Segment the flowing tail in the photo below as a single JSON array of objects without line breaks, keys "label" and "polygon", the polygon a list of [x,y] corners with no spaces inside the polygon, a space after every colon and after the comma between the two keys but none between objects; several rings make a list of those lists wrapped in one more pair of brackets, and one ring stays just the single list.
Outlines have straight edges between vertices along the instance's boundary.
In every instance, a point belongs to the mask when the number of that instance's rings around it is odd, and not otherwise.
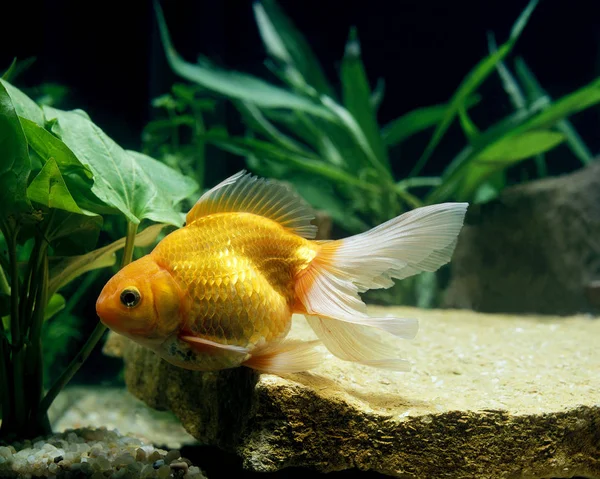
[{"label": "flowing tail", "polygon": [[395,357],[395,349],[381,340],[377,334],[377,330],[384,331],[398,337],[412,339],[417,334],[418,320],[389,317],[369,317],[359,294],[370,289],[388,288],[394,284],[393,278],[402,279],[424,271],[432,272],[450,261],[461,229],[468,203],[444,203],[416,209],[401,215],[366,232],[342,240],[323,242],[318,254],[296,283],[296,293],[312,328],[332,354],[342,359],[381,368],[405,371],[409,369],[409,361]]}]

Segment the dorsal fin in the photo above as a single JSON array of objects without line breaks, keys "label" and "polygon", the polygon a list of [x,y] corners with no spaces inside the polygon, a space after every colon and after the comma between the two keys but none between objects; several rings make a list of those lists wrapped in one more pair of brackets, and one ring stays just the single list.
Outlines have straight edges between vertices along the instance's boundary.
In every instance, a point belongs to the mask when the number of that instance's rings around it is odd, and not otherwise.
[{"label": "dorsal fin", "polygon": [[210,214],[230,212],[245,212],[262,216],[277,222],[287,229],[307,239],[313,239],[318,228],[310,223],[315,217],[311,208],[303,199],[284,183],[256,177],[242,170],[204,193],[186,216],[186,224],[191,224],[199,218]]}]

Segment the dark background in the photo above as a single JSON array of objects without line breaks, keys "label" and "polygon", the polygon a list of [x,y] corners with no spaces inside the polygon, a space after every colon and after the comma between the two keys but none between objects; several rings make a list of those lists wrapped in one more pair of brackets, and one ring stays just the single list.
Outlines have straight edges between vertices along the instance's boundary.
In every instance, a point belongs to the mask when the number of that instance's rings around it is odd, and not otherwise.
[{"label": "dark background", "polygon": [[[38,60],[17,82],[17,86],[31,86],[43,82],[58,82],[71,88],[66,107],[84,109],[108,134],[125,147],[139,149],[141,129],[152,116],[151,99],[167,91],[176,78],[169,69],[159,40],[151,1],[112,0],[97,2],[39,0],[14,2],[3,6],[0,34],[0,70],[5,70],[14,56],[22,59],[33,56]],[[306,37],[321,61],[329,78],[336,84],[339,65],[350,26],[357,25],[365,63],[372,85],[380,76],[386,80],[386,94],[378,115],[381,125],[416,107],[447,101],[464,76],[487,52],[487,31],[494,31],[499,44],[506,39],[513,23],[526,4],[525,0],[430,1],[418,0],[279,0],[279,4]],[[555,98],[570,92],[600,75],[600,5],[590,0],[541,0],[513,53],[523,56],[548,92]],[[251,0],[161,0],[176,49],[188,60],[193,61],[200,52],[221,65],[270,78],[262,62],[266,56],[254,20]],[[483,86],[484,101],[474,110],[474,120],[482,127],[512,111],[497,76],[493,75]],[[600,149],[600,114],[596,108],[573,117],[574,123],[595,154]],[[456,128],[423,173],[438,173],[465,142]],[[414,150],[394,161],[395,172],[400,176],[408,171],[427,140],[427,136]],[[550,164],[551,174],[575,169],[579,162],[559,147],[559,159]],[[234,156],[226,168],[234,172],[244,161]],[[228,110],[227,122],[236,129],[235,112]]]}]

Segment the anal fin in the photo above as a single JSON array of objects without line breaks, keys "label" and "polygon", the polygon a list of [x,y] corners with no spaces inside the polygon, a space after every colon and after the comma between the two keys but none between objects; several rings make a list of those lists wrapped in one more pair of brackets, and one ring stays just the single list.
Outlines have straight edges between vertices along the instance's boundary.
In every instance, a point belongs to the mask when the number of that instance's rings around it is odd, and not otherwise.
[{"label": "anal fin", "polygon": [[313,348],[321,342],[317,340],[311,341],[286,340],[279,343],[261,348],[257,352],[253,352],[250,358],[241,364],[261,372],[276,374],[296,373],[309,370],[314,368],[321,364],[324,358],[323,354]]}]

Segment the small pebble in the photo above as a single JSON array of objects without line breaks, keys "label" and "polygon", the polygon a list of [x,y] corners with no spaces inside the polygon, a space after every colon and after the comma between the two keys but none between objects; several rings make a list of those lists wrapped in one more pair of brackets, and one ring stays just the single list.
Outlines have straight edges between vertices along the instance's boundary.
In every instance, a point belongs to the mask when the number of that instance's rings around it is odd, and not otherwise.
[{"label": "small pebble", "polygon": [[158,469],[159,468],[165,464],[165,461],[162,459],[156,460],[153,464],[154,469]]},{"label": "small pebble", "polygon": [[136,458],[135,456],[136,461],[140,462],[144,462],[146,458],[146,454],[144,450],[140,448],[139,447],[136,451]]},{"label": "small pebble", "polygon": [[166,464],[169,464],[175,460],[180,458],[181,456],[180,451],[178,450],[170,450],[165,457],[164,460]]},{"label": "small pebble", "polygon": [[170,467],[175,470],[182,470],[187,471],[189,467],[187,463],[185,462],[175,462],[175,461],[170,464]]},{"label": "small pebble", "polygon": [[169,477],[171,472],[171,468],[170,467],[166,465],[162,465],[157,471],[157,475],[159,479],[165,479]]}]

